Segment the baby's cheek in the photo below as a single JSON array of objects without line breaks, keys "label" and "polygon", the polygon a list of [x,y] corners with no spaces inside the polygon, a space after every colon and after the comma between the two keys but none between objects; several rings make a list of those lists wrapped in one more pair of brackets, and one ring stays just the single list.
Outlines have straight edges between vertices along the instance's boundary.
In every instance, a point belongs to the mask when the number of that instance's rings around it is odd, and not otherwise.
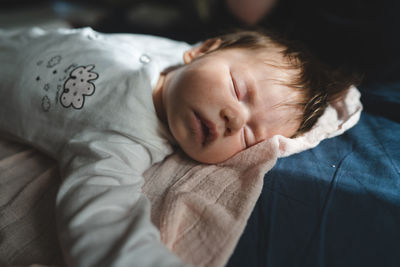
[{"label": "baby's cheek", "polygon": [[241,138],[237,136],[232,136],[230,137],[225,137],[214,147],[213,152],[214,155],[209,156],[211,157],[215,157],[213,158],[218,159],[218,163],[226,160],[230,158],[238,153],[244,149],[244,148],[242,144]]}]

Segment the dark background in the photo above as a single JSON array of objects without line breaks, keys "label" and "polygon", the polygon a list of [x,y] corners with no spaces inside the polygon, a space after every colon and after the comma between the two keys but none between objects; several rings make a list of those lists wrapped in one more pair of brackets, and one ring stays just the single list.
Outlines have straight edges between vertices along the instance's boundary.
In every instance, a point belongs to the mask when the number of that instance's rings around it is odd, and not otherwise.
[{"label": "dark background", "polygon": [[[393,0],[370,1],[352,0],[321,1],[317,0],[278,0],[277,4],[269,14],[259,22],[258,26],[271,28],[290,39],[301,41],[323,60],[328,63],[335,66],[346,64],[352,68],[366,74],[365,81],[390,80],[396,79],[399,75],[399,56],[400,38],[399,33],[400,19],[398,15],[400,8],[400,2]],[[47,0],[32,1],[24,0],[2,0],[0,6],[1,14],[27,9],[33,9],[48,8],[55,17],[65,20],[73,27],[90,26],[96,30],[103,32],[127,32],[153,34],[194,43],[235,28],[252,28],[235,18],[228,10],[223,0],[92,0],[68,0],[64,1],[56,0],[51,1]]]}]

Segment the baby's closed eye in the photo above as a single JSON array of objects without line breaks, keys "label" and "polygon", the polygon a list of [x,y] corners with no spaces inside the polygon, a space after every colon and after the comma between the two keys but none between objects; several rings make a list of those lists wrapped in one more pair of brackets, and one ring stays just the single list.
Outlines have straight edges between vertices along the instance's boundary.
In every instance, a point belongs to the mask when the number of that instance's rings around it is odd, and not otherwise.
[{"label": "baby's closed eye", "polygon": [[237,100],[242,101],[246,101],[247,96],[247,92],[245,80],[244,80],[243,76],[238,75],[232,72],[230,73],[231,77],[232,83],[234,93]]},{"label": "baby's closed eye", "polygon": [[232,73],[230,73],[231,89],[232,96],[237,100],[239,100],[239,97],[235,82],[234,78],[233,77]]},{"label": "baby's closed eye", "polygon": [[244,145],[245,145],[245,148],[247,148],[255,144],[255,138],[253,133],[250,127],[248,126],[244,126],[243,129],[242,133]]}]

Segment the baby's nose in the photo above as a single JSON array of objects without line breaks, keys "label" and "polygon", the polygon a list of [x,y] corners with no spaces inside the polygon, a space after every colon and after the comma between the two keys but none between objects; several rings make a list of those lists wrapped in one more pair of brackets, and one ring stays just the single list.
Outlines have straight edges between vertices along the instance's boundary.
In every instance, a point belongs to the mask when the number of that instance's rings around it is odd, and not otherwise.
[{"label": "baby's nose", "polygon": [[244,126],[245,120],[244,116],[241,112],[231,108],[223,108],[220,113],[221,118],[225,121],[225,131],[224,135],[229,136],[234,134],[238,131]]}]

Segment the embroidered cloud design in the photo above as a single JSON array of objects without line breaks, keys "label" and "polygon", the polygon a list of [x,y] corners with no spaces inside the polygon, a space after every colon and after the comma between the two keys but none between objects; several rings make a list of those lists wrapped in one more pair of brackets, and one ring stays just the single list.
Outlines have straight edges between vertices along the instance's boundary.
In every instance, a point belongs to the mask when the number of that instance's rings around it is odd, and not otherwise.
[{"label": "embroidered cloud design", "polygon": [[91,70],[96,66],[92,65],[85,66],[80,66],[76,68],[71,71],[68,78],[65,82],[63,88],[63,92],[60,97],[60,102],[63,107],[67,108],[71,106],[76,109],[81,109],[84,105],[85,100],[85,96],[89,96],[94,94],[95,90],[95,85],[91,82],[97,79],[99,75]]}]

